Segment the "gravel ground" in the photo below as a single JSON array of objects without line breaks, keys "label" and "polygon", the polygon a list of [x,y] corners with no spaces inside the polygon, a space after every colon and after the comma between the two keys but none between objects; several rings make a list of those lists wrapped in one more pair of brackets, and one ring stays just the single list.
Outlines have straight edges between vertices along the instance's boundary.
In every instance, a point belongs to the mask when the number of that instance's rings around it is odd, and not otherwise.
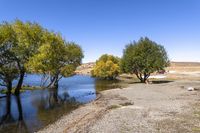
[{"label": "gravel ground", "polygon": [[182,133],[195,132],[200,132],[200,91],[187,91],[186,88],[191,86],[200,89],[200,81],[175,81],[173,82],[165,82],[157,84],[151,84],[147,85],[143,84],[130,84],[129,87],[122,89],[118,89],[103,91],[99,99],[83,106],[82,106],[68,115],[64,116],[59,120],[53,124],[38,132],[45,133],[49,132],[55,133],[59,133],[63,132],[70,133],[76,132],[81,133],[174,133],[178,132]]}]

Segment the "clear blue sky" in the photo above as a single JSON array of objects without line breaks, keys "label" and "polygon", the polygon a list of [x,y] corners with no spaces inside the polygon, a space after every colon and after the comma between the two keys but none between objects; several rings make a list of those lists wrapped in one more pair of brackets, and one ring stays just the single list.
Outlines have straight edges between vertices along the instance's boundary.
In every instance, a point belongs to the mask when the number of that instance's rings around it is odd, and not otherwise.
[{"label": "clear blue sky", "polygon": [[133,40],[137,40],[142,36],[146,36],[160,44],[164,45],[168,52],[170,59],[174,61],[200,61],[200,0],[0,0],[0,21],[11,21],[17,18],[24,21],[28,20],[37,22],[46,28],[62,33],[66,40],[75,42],[82,46],[85,57],[83,62],[95,61],[99,56],[105,53],[116,55],[120,57],[126,44]]}]

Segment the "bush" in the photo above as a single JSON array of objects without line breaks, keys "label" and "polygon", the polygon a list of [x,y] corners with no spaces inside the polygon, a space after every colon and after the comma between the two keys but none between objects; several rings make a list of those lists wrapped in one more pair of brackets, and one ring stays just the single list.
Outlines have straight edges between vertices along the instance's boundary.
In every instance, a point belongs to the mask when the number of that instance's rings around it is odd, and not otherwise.
[{"label": "bush", "polygon": [[162,70],[169,65],[169,60],[167,54],[167,53],[164,47],[152,41],[146,37],[147,38],[141,38],[138,42],[134,42],[127,45],[124,51],[123,56],[121,62],[121,69],[122,71],[127,73],[136,74],[137,78],[142,82],[147,82],[148,79],[151,73]]},{"label": "bush", "polygon": [[114,79],[118,76],[120,72],[120,68],[119,64],[120,60],[119,58],[111,55],[103,54],[105,55],[103,55],[97,60],[93,70],[91,72],[92,76],[95,77],[101,78],[104,79]]}]

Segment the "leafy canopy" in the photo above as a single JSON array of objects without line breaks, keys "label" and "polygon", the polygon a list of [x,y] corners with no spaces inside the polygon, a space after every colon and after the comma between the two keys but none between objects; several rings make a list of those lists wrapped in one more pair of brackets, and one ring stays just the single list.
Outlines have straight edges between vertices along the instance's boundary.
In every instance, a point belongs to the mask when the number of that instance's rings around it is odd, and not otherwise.
[{"label": "leafy canopy", "polygon": [[44,30],[41,26],[36,23],[27,22],[23,22],[19,20],[16,20],[12,23],[4,22],[0,25],[0,77],[3,82],[5,82],[1,85],[7,84],[6,85],[12,86],[12,82],[13,80],[18,78],[18,84],[17,82],[16,92],[18,92],[22,85],[24,76],[26,72],[26,70],[25,66],[29,60],[30,57],[34,55],[37,51],[38,47],[42,45],[42,35]]},{"label": "leafy canopy", "polygon": [[16,93],[17,95],[23,84],[24,75],[28,72],[34,72],[41,73],[45,75],[49,75],[52,79],[51,81],[57,83],[60,78],[64,76],[69,76],[73,74],[76,68],[80,64],[83,57],[83,53],[81,47],[76,44],[72,42],[67,42],[62,38],[60,34],[56,34],[45,29],[36,23],[27,22],[23,22],[19,20],[15,20],[14,22],[9,23],[5,22],[0,25],[0,81],[4,80],[6,84],[8,83],[7,78],[10,84],[15,79],[19,79],[16,88]]},{"label": "leafy canopy", "polygon": [[105,54],[101,56],[96,62],[96,64],[94,68],[91,73],[92,73],[92,76],[105,79],[113,79],[117,77],[120,72],[120,68],[119,65],[120,59],[117,57],[110,55]]},{"label": "leafy canopy", "polygon": [[43,43],[43,35],[44,30],[40,25],[36,23],[26,22],[25,23],[19,20],[17,20],[13,22],[15,23],[11,23],[11,24],[16,35],[17,43],[18,44],[14,45],[14,49],[13,49],[15,53],[19,63],[20,63],[21,67],[24,67],[25,65],[28,61],[30,57],[34,55],[37,51],[37,50]]},{"label": "leafy canopy", "polygon": [[121,64],[121,68],[123,72],[130,73],[134,73],[141,81],[142,82],[146,82],[146,81],[150,75],[152,73],[156,71],[162,70],[169,65],[169,60],[167,54],[164,47],[162,45],[158,45],[157,43],[152,41],[146,37],[145,38],[141,38],[138,42],[135,42],[128,44],[124,50],[122,59]]},{"label": "leafy canopy", "polygon": [[13,45],[13,51],[15,54],[17,65],[19,72],[19,77],[17,85],[15,91],[16,94],[19,94],[20,91],[19,91],[22,87],[25,74],[27,72],[27,68],[25,67],[29,60],[37,51],[39,47],[43,44],[42,40],[43,34],[44,29],[38,24],[36,23],[27,22],[23,22],[19,20],[15,20],[14,22],[10,24],[15,32],[17,41],[16,45]]},{"label": "leafy canopy", "polygon": [[62,38],[60,34],[58,34],[51,32],[46,32],[44,37],[45,39],[45,44],[44,44],[40,47],[39,48],[37,54],[30,58],[28,65],[27,63],[27,68],[29,68],[31,72],[41,73],[43,74],[51,77],[52,82],[56,81],[56,83],[58,82],[60,78],[70,76],[73,74],[77,66],[81,64],[81,61],[83,57],[83,53],[81,47],[75,43],[67,42]]},{"label": "leafy canopy", "polygon": [[12,81],[18,77],[18,71],[16,67],[16,63],[15,59],[16,59],[14,52],[12,51],[13,49],[13,45],[15,45],[17,41],[16,40],[16,35],[10,24],[7,23],[5,22],[0,25],[0,81],[1,81],[0,85],[3,86],[7,86],[10,90],[12,87]]}]

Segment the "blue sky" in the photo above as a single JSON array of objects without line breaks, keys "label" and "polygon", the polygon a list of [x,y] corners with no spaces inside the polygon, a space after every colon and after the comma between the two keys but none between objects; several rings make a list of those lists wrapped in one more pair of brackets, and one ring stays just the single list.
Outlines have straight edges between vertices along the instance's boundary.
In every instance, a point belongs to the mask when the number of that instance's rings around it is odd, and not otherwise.
[{"label": "blue sky", "polygon": [[138,40],[141,36],[146,36],[160,44],[164,45],[168,52],[170,59],[174,61],[200,61],[200,0],[0,0],[0,21],[12,21],[17,18],[26,21],[34,21],[39,23],[44,27],[61,33],[66,40],[75,42],[82,46],[85,57],[82,62],[95,61],[100,56],[105,53],[112,54],[120,57],[126,44],[134,40]]}]

